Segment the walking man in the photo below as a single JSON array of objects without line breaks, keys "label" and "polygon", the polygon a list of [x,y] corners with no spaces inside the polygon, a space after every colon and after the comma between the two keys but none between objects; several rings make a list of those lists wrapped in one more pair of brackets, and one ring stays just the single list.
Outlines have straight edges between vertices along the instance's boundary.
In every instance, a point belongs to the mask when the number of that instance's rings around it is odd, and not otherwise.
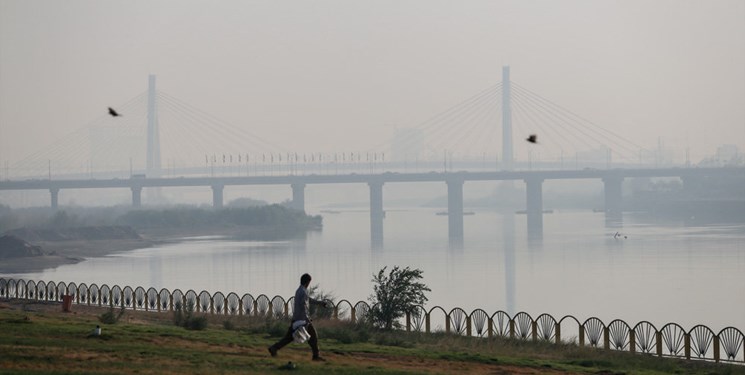
[{"label": "walking man", "polygon": [[312,349],[312,359],[315,361],[326,361],[319,354],[319,350],[317,340],[317,334],[308,315],[310,304],[327,305],[322,301],[313,299],[309,297],[308,290],[311,280],[311,276],[305,272],[301,277],[299,286],[295,293],[294,300],[292,321],[285,336],[276,343],[269,347],[268,350],[272,357],[276,357],[278,350],[293,341],[293,325],[297,327],[296,322],[305,321],[305,328],[309,335],[308,342]]}]

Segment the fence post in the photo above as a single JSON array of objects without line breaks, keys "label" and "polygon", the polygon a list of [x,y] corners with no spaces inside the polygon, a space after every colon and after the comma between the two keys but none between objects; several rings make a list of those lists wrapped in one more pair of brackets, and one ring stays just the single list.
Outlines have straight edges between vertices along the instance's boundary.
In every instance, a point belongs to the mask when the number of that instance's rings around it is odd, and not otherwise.
[{"label": "fence post", "polygon": [[351,312],[350,310],[351,316],[351,322],[354,323],[356,322],[356,310],[355,308],[351,308]]},{"label": "fence post", "polygon": [[450,320],[450,314],[446,314],[446,328],[446,333],[450,333],[450,325],[451,327]]},{"label": "fence post", "polygon": [[629,349],[631,353],[635,353],[636,352],[635,345],[636,347],[635,336],[635,332],[634,330],[630,330],[629,333],[629,343],[630,347]]},{"label": "fence post", "polygon": [[538,335],[537,331],[538,331],[537,327],[537,323],[534,319],[531,324],[532,334],[532,338],[534,342],[538,340]]},{"label": "fence post", "polygon": [[514,320],[512,319],[510,319],[509,324],[509,328],[510,338],[514,338],[515,337]]},{"label": "fence post", "polygon": [[585,333],[584,326],[582,325],[580,325],[579,330],[579,346],[581,347],[585,346]]},{"label": "fence post", "polygon": [[490,316],[488,319],[488,329],[487,327],[488,336],[489,338],[493,337],[493,320]]},{"label": "fence post", "polygon": [[713,339],[713,343],[714,359],[717,364],[720,360],[720,345],[719,336],[714,336]]},{"label": "fence post", "polygon": [[333,318],[336,320],[338,320],[338,306],[334,306],[333,311]]},{"label": "fence post", "polygon": [[561,327],[559,323],[555,323],[555,340],[556,344],[560,344],[561,342]]},{"label": "fence post", "polygon": [[411,318],[410,313],[408,310],[406,313],[406,331],[409,332],[411,331]]},{"label": "fence post", "polygon": [[254,316],[258,316],[258,305],[257,300],[254,300],[253,303],[253,310]]},{"label": "fence post", "polygon": [[606,325],[603,329],[604,341],[604,348],[607,350],[611,349],[610,348],[610,347],[609,329]]},{"label": "fence post", "polygon": [[466,319],[466,333],[469,338],[472,334],[472,325],[471,318],[469,315]]},{"label": "fence post", "polygon": [[662,349],[662,336],[661,332],[657,331],[655,333],[656,341],[657,356],[662,357],[663,354]]},{"label": "fence post", "polygon": [[425,325],[426,333],[430,333],[430,315],[428,311],[425,316]]},{"label": "fence post", "polygon": [[690,337],[686,332],[684,335],[684,349],[685,357],[686,359],[690,359],[690,351],[691,347],[690,346]]}]

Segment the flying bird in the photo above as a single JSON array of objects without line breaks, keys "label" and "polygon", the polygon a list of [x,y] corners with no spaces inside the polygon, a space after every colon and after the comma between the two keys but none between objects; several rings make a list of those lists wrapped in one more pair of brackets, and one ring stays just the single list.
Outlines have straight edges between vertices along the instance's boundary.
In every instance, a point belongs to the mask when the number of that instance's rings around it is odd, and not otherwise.
[{"label": "flying bird", "polygon": [[120,114],[112,108],[110,107],[108,107],[108,112],[112,117],[116,117],[123,116]]},{"label": "flying bird", "polygon": [[532,134],[525,140],[531,143],[537,143],[537,135],[533,134]]}]

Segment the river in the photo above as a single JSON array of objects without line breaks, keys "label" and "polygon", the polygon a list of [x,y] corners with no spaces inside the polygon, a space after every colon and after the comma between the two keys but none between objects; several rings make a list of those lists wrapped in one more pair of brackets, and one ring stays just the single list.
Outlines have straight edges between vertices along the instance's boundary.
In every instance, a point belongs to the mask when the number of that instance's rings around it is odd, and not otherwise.
[{"label": "river", "polygon": [[[365,208],[325,213],[323,231],[309,233],[304,239],[272,242],[240,242],[211,237],[184,238],[182,242],[131,251],[28,274],[4,275],[24,279],[137,286],[214,292],[219,291],[291,297],[303,272],[313,274],[313,283],[338,298],[352,301],[367,300],[372,292],[371,276],[384,266],[408,266],[423,270],[424,281],[431,289],[426,307],[440,306],[448,310],[459,306],[467,312],[480,307],[490,314],[500,309],[512,313],[524,311],[535,317],[546,312],[557,318],[570,314],[581,320],[596,316],[607,324],[614,319],[621,319],[632,325],[645,320],[659,326],[672,321],[688,329],[702,323],[716,331],[730,325],[745,331],[745,224],[688,226],[679,221],[662,223],[625,213],[621,227],[607,227],[603,214],[584,211],[559,211],[544,215],[543,239],[528,239],[525,215],[480,211],[464,217],[465,238],[461,247],[450,246],[447,235],[447,217],[438,215],[435,209],[417,208],[387,209],[384,225],[385,240],[382,249],[371,249],[369,215]],[[317,209],[308,209],[311,214],[320,213]]]}]

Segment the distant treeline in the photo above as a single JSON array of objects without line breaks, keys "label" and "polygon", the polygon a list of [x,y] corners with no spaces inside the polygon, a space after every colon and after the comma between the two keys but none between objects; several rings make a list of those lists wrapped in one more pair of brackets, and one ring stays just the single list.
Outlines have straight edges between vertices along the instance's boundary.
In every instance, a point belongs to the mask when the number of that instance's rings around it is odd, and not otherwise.
[{"label": "distant treeline", "polygon": [[243,226],[282,227],[300,229],[316,229],[322,226],[322,216],[310,216],[301,211],[293,209],[277,204],[270,205],[238,208],[210,209],[191,207],[179,207],[157,210],[133,210],[124,214],[117,219],[117,225],[127,225],[137,228],[191,228],[198,227],[209,228],[229,226]]}]

